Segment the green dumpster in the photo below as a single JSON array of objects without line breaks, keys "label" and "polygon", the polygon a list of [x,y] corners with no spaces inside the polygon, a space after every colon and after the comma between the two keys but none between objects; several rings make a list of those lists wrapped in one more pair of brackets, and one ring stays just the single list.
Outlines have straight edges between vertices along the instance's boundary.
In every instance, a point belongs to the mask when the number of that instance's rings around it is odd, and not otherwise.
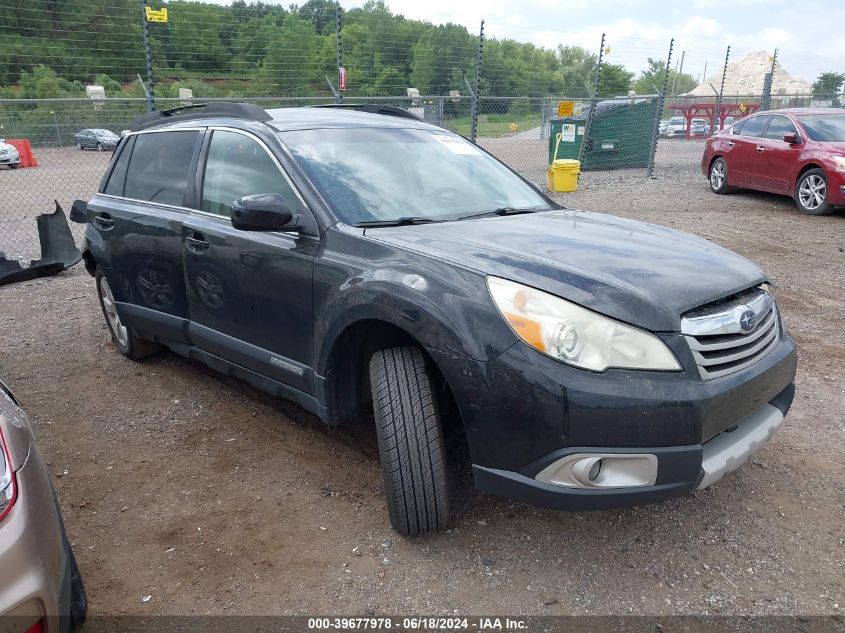
[{"label": "green dumpster", "polygon": [[[648,166],[652,143],[653,128],[657,110],[657,97],[628,97],[597,102],[581,165],[581,170],[602,170],[626,168],[644,168]],[[577,116],[551,120],[549,150],[549,165],[555,159],[578,159],[584,136],[588,107]],[[553,155],[557,146],[557,156]]]}]

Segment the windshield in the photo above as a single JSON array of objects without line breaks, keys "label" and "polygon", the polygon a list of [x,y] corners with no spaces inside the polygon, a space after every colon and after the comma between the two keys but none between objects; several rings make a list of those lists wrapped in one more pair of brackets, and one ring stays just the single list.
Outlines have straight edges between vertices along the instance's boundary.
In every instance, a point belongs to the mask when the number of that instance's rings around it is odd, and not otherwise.
[{"label": "windshield", "polygon": [[676,125],[685,123],[683,117],[673,117],[669,119],[669,124]]},{"label": "windshield", "polygon": [[503,209],[549,209],[548,204],[537,192],[497,161],[461,137],[446,131],[388,128],[352,128],[290,131],[279,134],[297,161],[340,219],[349,224],[414,218],[434,221],[456,219],[463,216]]},{"label": "windshield", "polygon": [[799,117],[809,137],[813,140],[819,142],[845,142],[845,114],[835,114],[831,115],[808,115]]},{"label": "windshield", "polygon": [[116,134],[108,130],[97,129],[99,130],[94,130],[95,135],[99,137],[108,138],[116,138],[117,136]]}]

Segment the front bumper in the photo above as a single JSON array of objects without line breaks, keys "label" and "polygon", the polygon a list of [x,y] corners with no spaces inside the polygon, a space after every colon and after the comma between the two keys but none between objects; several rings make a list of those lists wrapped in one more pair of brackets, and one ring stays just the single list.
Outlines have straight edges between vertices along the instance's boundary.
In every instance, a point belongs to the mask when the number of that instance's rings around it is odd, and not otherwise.
[{"label": "front bumper", "polygon": [[[752,418],[760,410],[771,413],[772,406],[784,416],[792,402],[797,361],[796,344],[782,324],[778,345],[751,366],[720,378],[702,380],[687,342],[679,335],[660,335],[685,368],[682,372],[657,372],[610,370],[600,374],[573,368],[545,356],[519,342],[492,361],[484,362],[460,359],[429,350],[446,378],[461,412],[478,489],[548,507],[575,509],[602,508],[657,501],[693,490],[708,478],[714,480],[746,459],[764,443],[756,434],[746,447],[722,454],[722,467],[707,458],[723,440],[717,439],[727,430]],[[642,454],[654,455],[658,461],[657,475],[651,485],[626,489],[569,488],[536,480],[536,475],[556,460],[579,453]],[[767,417],[766,437],[781,421]]]},{"label": "front bumper", "polygon": [[0,164],[5,165],[13,165],[19,163],[19,156],[13,155],[0,155]]},{"label": "front bumper", "polygon": [[[764,405],[732,427],[705,443],[687,446],[626,449],[595,447],[578,447],[554,452],[519,472],[506,471],[473,465],[475,484],[478,489],[499,496],[557,510],[595,510],[657,502],[707,487],[738,468],[765,445],[781,425],[794,397],[794,385],[790,385],[771,402]],[[623,455],[652,455],[657,459],[656,478],[653,484],[627,487],[601,488],[578,488],[540,481],[542,474],[554,469],[557,464],[564,463],[568,456],[580,454]]]}]

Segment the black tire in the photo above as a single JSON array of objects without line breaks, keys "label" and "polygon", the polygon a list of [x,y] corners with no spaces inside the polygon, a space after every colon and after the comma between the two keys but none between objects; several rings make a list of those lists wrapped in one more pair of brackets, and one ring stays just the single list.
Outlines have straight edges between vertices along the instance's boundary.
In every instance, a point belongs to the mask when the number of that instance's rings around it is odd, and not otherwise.
[{"label": "black tire", "polygon": [[371,358],[369,367],[375,420],[389,517],[393,529],[406,536],[441,530],[447,525],[449,513],[449,494],[443,435],[437,401],[421,349],[411,347],[398,347],[378,351]]},{"label": "black tire", "polygon": [[71,577],[71,589],[70,614],[71,630],[75,629],[84,623],[87,617],[88,605],[86,592],[79,568],[70,545],[68,545],[68,551],[70,559]]},{"label": "black tire", "polygon": [[[728,186],[727,182],[728,174],[728,167],[726,161],[720,157],[711,162],[708,176],[710,187],[713,192],[720,195],[727,194],[733,191],[733,187]],[[721,168],[721,179],[716,177]]]},{"label": "black tire", "polygon": [[[834,206],[828,201],[827,190],[827,184],[828,180],[824,170],[817,168],[809,170],[801,175],[796,186],[794,194],[794,199],[799,210],[806,214],[819,216],[831,214],[834,210]],[[814,199],[802,200],[802,187],[812,188],[812,182],[819,183],[819,178],[824,188],[824,200],[820,204]]]},{"label": "black tire", "polygon": [[13,170],[18,168],[19,165],[17,164],[11,164],[10,163],[9,168]]},{"label": "black tire", "polygon": [[[124,326],[118,322],[118,327],[124,327],[119,336],[116,332],[107,308],[104,293],[111,292],[105,276],[99,268],[96,269],[95,276],[98,297],[105,321],[116,349],[125,356],[135,361],[151,356],[159,352],[161,348],[157,342],[147,340],[139,337],[133,328]],[[113,305],[113,294],[109,301]]]}]

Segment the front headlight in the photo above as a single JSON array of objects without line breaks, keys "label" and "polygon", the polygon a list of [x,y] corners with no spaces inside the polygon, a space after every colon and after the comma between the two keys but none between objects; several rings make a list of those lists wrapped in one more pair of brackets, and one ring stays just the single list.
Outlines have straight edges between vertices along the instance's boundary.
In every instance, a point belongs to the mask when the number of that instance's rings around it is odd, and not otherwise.
[{"label": "front headlight", "polygon": [[519,338],[539,351],[573,366],[594,371],[602,371],[611,368],[678,371],[682,368],[665,343],[652,334],[596,313],[563,299],[521,284],[495,277],[487,277],[489,292],[502,315]]},{"label": "front headlight", "polygon": [[845,172],[845,156],[834,156],[833,158],[835,170],[841,172]]}]

